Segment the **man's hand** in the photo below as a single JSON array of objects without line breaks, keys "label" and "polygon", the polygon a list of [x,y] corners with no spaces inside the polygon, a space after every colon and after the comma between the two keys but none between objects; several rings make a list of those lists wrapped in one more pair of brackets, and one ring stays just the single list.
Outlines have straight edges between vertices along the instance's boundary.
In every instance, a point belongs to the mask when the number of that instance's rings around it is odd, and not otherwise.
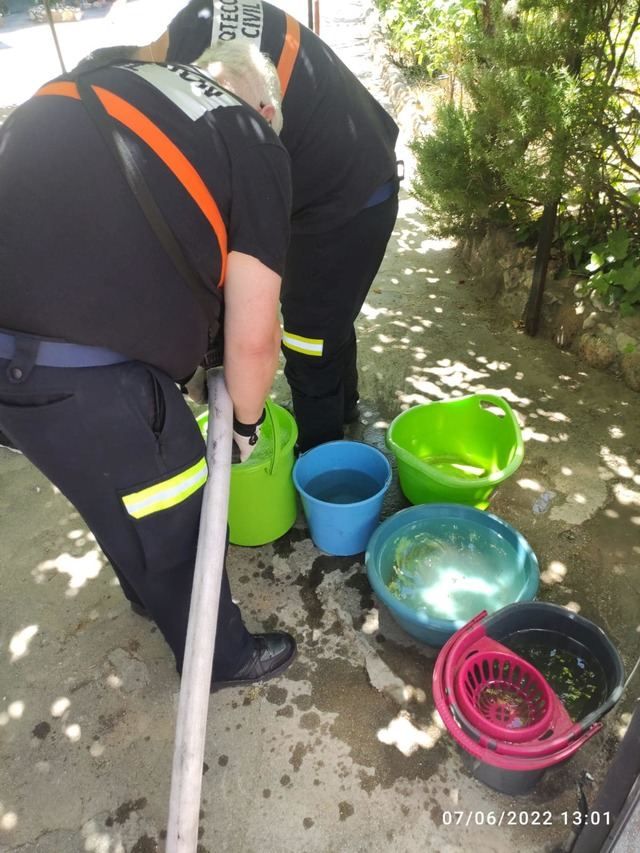
[{"label": "man's hand", "polygon": [[240,422],[234,417],[233,424],[233,438],[232,463],[241,463],[246,461],[250,457],[258,442],[261,430],[261,426],[265,418],[265,410],[256,424],[244,424]]}]

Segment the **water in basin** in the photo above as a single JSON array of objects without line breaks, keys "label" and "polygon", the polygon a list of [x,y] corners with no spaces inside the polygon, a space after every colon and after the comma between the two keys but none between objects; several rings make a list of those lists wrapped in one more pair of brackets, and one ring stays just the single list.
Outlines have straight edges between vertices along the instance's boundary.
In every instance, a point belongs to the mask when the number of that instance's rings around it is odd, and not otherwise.
[{"label": "water in basin", "polygon": [[409,526],[402,535],[387,543],[384,564],[393,566],[386,586],[395,597],[415,611],[435,619],[467,621],[483,609],[491,613],[516,600],[524,584],[522,566],[524,555],[519,556],[513,546],[495,531],[468,519],[434,519],[426,523]]}]

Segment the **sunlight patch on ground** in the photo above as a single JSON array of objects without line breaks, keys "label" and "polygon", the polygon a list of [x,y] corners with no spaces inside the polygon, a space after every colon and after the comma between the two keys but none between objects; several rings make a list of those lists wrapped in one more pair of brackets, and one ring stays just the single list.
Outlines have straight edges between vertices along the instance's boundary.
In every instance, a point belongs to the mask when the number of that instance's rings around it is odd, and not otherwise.
[{"label": "sunlight patch on ground", "polygon": [[624,456],[616,454],[608,446],[602,446],[600,453],[601,457],[607,466],[618,476],[627,479],[631,479],[640,484],[640,477],[629,464],[628,460]]},{"label": "sunlight patch on ground", "polygon": [[20,719],[23,715],[25,708],[24,702],[20,700],[16,700],[9,705],[7,710],[8,714],[11,719]]},{"label": "sunlight patch on ground", "polygon": [[97,758],[101,757],[105,751],[105,746],[98,741],[93,741],[89,749],[89,752],[92,757]]},{"label": "sunlight patch on ground", "polygon": [[379,628],[379,612],[377,609],[373,609],[366,612],[363,624],[361,629],[364,634],[371,635],[377,632]]},{"label": "sunlight patch on ground", "polygon": [[525,427],[522,432],[522,435],[524,442],[532,441],[536,441],[542,443],[549,443],[550,439],[549,435],[545,433],[540,432],[536,432],[533,428],[529,427]]},{"label": "sunlight patch on ground", "polygon": [[124,848],[118,841],[114,847],[114,839],[107,833],[101,830],[97,821],[91,820],[81,829],[85,837],[83,850],[87,853],[124,853]]},{"label": "sunlight patch on ground", "polygon": [[379,741],[388,745],[394,745],[404,755],[408,757],[421,748],[432,749],[442,735],[442,730],[434,723],[425,729],[417,727],[411,720],[409,714],[405,711],[401,711],[389,724],[386,728],[378,730],[377,735]]},{"label": "sunlight patch on ground", "polygon": [[68,726],[63,730],[67,738],[72,742],[76,742],[80,740],[81,736],[81,728],[79,724],[75,723]]},{"label": "sunlight patch on ground", "polygon": [[[0,828],[6,831],[12,831],[16,826],[18,821],[16,813],[11,811],[3,812],[0,818]],[[0,810],[2,810],[2,806],[0,803]]]},{"label": "sunlight patch on ground", "polygon": [[546,411],[542,409],[537,409],[536,412],[540,415],[546,418],[553,423],[570,423],[570,418],[561,412]]},{"label": "sunlight patch on ground", "polygon": [[55,718],[60,718],[69,709],[71,704],[69,699],[66,697],[60,697],[52,703],[50,710],[51,715]]},{"label": "sunlight patch on ground", "polygon": [[29,644],[38,631],[38,625],[30,625],[15,633],[11,639],[9,645],[9,650],[11,654],[11,664],[30,653],[29,652]]},{"label": "sunlight patch on ground", "polygon": [[0,713],[0,726],[7,726],[11,720],[18,720],[22,718],[25,708],[24,702],[20,700],[15,700],[8,705],[7,710]]},{"label": "sunlight patch on ground", "polygon": [[613,489],[615,496],[619,503],[625,506],[640,506],[640,492],[629,488],[621,484],[616,484]]},{"label": "sunlight patch on ground", "polygon": [[79,589],[86,585],[87,581],[97,578],[104,565],[99,549],[94,549],[81,556],[77,557],[65,552],[53,560],[47,560],[38,565],[34,573],[37,583],[45,582],[47,572],[56,571],[61,574],[69,575],[69,580],[66,592],[67,597],[73,597],[77,595]]},{"label": "sunlight patch on ground", "polygon": [[517,481],[517,484],[524,490],[528,490],[533,491],[539,493],[543,491],[543,486],[536,481],[531,479],[524,478]]},{"label": "sunlight patch on ground", "polygon": [[624,712],[621,716],[617,724],[616,728],[616,732],[619,739],[622,740],[630,724],[632,715],[628,712]]},{"label": "sunlight patch on ground", "polygon": [[380,317],[392,316],[392,312],[387,308],[376,308],[365,302],[361,309],[361,314],[369,320],[375,320]]},{"label": "sunlight patch on ground", "polygon": [[568,570],[566,565],[560,561],[552,560],[546,570],[541,573],[540,577],[543,583],[550,585],[561,584],[564,580]]}]

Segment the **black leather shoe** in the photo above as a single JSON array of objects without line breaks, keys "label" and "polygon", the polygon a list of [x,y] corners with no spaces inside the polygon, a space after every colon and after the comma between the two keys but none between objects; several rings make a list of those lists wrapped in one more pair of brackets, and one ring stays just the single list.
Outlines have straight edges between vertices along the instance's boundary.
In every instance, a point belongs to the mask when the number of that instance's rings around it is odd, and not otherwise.
[{"label": "black leather shoe", "polygon": [[255,646],[254,650],[248,661],[230,678],[218,680],[214,679],[212,686],[212,692],[225,687],[245,685],[260,681],[265,681],[278,675],[285,671],[295,658],[297,651],[295,639],[287,633],[283,632],[253,635]]}]

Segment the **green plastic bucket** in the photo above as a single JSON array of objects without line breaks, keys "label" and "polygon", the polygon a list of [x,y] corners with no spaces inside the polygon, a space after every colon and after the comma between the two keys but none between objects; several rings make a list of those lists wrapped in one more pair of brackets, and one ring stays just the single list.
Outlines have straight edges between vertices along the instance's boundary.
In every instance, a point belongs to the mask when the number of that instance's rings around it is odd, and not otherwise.
[{"label": "green plastic bucket", "polygon": [[[230,542],[237,545],[256,546],[272,542],[285,534],[293,525],[297,516],[296,491],[291,477],[294,461],[294,447],[298,432],[295,420],[287,410],[271,401],[267,401],[265,418],[258,443],[248,460],[231,466],[231,475],[228,518]],[[198,416],[197,420],[204,435],[208,424],[208,411]]]},{"label": "green plastic bucket", "polygon": [[459,503],[485,510],[496,487],[514,473],[523,461],[524,449],[520,428],[510,406],[499,396],[481,393],[464,397],[432,402],[414,407],[397,416],[387,429],[386,444],[396,457],[401,490],[411,503]]}]

